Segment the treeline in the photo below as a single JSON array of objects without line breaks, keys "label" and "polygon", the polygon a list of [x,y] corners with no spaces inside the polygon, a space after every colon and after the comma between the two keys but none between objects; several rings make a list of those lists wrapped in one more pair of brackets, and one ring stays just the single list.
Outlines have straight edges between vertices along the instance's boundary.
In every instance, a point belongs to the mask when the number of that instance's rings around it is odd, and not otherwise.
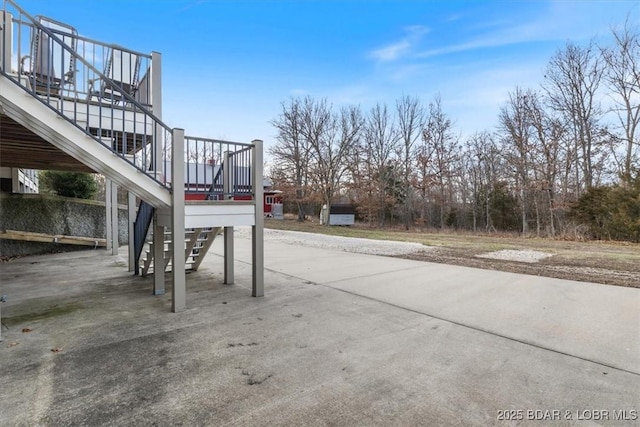
[{"label": "treeline", "polygon": [[445,112],[439,94],[427,103],[415,96],[402,96],[392,105],[380,103],[367,111],[353,105],[336,108],[325,99],[293,98],[283,103],[280,115],[272,121],[278,132],[277,143],[269,150],[273,159],[272,178],[302,219],[307,215],[318,215],[320,205],[345,200],[355,205],[361,219],[373,226],[403,224],[405,228],[454,228],[478,231],[517,231],[525,235],[548,236],[567,235],[640,241],[640,38],[637,28],[627,24],[612,31],[613,43],[608,46],[567,44],[550,59],[543,82],[536,88],[515,87],[508,95],[499,113],[499,127],[464,138],[456,131],[454,120]]}]

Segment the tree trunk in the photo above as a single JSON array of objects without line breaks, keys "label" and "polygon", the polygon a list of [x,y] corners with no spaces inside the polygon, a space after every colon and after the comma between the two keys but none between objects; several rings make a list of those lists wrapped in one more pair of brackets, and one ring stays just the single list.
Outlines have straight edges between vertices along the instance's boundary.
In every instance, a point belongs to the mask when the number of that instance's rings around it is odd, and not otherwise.
[{"label": "tree trunk", "polygon": [[550,219],[550,232],[552,237],[556,235],[556,233],[554,221],[554,211],[553,206],[554,204],[553,193],[551,189],[549,189],[548,192],[549,209]]},{"label": "tree trunk", "polygon": [[535,194],[534,197],[534,204],[536,219],[536,237],[540,237],[541,226],[541,222],[539,208],[539,203],[538,199]]},{"label": "tree trunk", "polygon": [[522,233],[523,237],[527,235],[528,229],[527,219],[526,204],[525,191],[522,187],[520,194],[521,194],[522,210]]}]

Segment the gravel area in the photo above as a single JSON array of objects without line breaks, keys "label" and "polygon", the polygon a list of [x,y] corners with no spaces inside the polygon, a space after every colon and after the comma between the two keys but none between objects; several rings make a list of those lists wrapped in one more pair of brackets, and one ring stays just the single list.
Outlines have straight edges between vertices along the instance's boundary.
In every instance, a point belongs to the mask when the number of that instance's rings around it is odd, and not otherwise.
[{"label": "gravel area", "polygon": [[476,255],[476,257],[520,262],[531,263],[536,263],[543,259],[553,256],[553,254],[539,251],[529,250],[501,250],[499,251]]},{"label": "gravel area", "polygon": [[[293,231],[288,231],[269,229],[264,229],[265,240],[270,241],[276,241],[281,243],[327,249],[339,250],[350,252],[375,255],[398,256],[419,252],[434,250],[435,248],[418,243],[393,241],[377,240],[326,235]],[[244,227],[238,227],[235,232],[237,237],[247,238],[251,238],[251,229]]]}]

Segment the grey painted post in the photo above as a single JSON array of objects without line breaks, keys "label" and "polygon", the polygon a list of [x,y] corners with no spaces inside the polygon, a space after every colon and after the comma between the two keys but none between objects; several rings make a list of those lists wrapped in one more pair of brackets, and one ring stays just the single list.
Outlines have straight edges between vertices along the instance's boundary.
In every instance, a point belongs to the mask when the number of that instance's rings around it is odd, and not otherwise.
[{"label": "grey painted post", "polygon": [[164,256],[165,227],[158,225],[157,215],[157,211],[154,214],[153,247],[154,284],[153,291],[154,295],[165,295],[165,276],[164,271],[165,269]]},{"label": "grey painted post", "polygon": [[177,128],[173,130],[172,143],[172,198],[171,215],[172,253],[173,262],[172,267],[173,288],[172,295],[172,311],[177,312],[186,309],[186,281],[185,264],[186,258],[184,245],[185,239],[185,205],[184,172],[185,164],[184,159],[185,155],[184,150],[184,130]]},{"label": "grey painted post", "polygon": [[3,62],[0,65],[3,70],[9,71],[11,68],[11,64],[13,45],[13,27],[12,14],[7,11],[4,15],[4,22],[0,21],[0,25],[5,30],[0,33],[3,38],[2,43],[0,43],[0,58]]},{"label": "grey painted post", "polygon": [[[162,77],[161,54],[157,52],[152,52],[151,57],[151,102],[153,114],[160,119],[162,119]],[[154,162],[153,169],[156,173],[156,177],[158,177],[158,173],[164,172],[163,144],[167,142],[158,136],[156,139],[156,144],[154,154]],[[157,125],[155,130],[157,135],[163,135],[164,129],[159,125]]]},{"label": "grey painted post", "polygon": [[21,191],[20,186],[20,173],[19,168],[11,168],[11,176],[12,192],[15,193],[24,193],[27,191]]},{"label": "grey painted post", "polygon": [[[153,241],[154,287],[153,291],[154,295],[165,295],[165,268],[164,255],[165,227],[158,225],[157,214],[157,209],[153,221]],[[155,116],[162,120],[162,83],[161,54],[157,52],[152,52],[151,65],[151,100],[152,110]],[[167,142],[164,138],[164,129],[158,123],[155,127],[156,136],[155,141],[156,141],[153,154],[154,162],[152,167],[158,180],[164,181],[167,177],[161,176],[164,172],[164,163],[163,150],[164,146]]]},{"label": "grey painted post", "polygon": [[106,244],[105,246],[107,251],[112,250],[112,244],[111,240],[112,236],[112,224],[113,226],[111,205],[112,199],[111,195],[112,189],[111,180],[106,178],[105,179],[105,234]]},{"label": "grey painted post", "polygon": [[234,227],[224,227],[224,284],[230,285],[234,283],[234,238],[233,234],[234,232]]},{"label": "grey painted post", "polygon": [[119,243],[119,229],[118,212],[119,214],[118,205],[118,187],[115,182],[111,181],[111,216],[112,224],[111,228],[112,236],[111,234],[112,248],[112,255],[118,255]]},{"label": "grey painted post", "polygon": [[136,199],[135,195],[131,192],[127,192],[128,198],[127,203],[128,211],[128,271],[135,271],[135,259],[134,236],[134,224],[136,216],[136,204],[135,206]]},{"label": "grey painted post", "polygon": [[252,296],[256,297],[260,297],[264,296],[264,201],[263,174],[263,140],[255,140],[251,141],[254,145],[253,152],[253,185],[255,208],[255,224],[252,228]]},{"label": "grey painted post", "polygon": [[[234,284],[234,227],[224,227],[224,284]],[[223,187],[224,199],[231,199],[234,197],[231,194],[233,190],[233,166],[231,163],[231,157],[229,151],[225,151],[223,159],[224,174],[223,177]]]}]

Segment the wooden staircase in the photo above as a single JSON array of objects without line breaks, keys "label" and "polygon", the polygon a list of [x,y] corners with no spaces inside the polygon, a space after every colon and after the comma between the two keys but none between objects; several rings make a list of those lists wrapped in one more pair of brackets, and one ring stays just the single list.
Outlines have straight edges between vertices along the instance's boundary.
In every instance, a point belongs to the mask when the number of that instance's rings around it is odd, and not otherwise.
[{"label": "wooden staircase", "polygon": [[[223,227],[211,227],[207,228],[194,228],[185,230],[185,269],[188,271],[197,271],[201,263],[216,237],[221,231]],[[147,241],[145,253],[145,257],[140,259],[140,272],[143,277],[153,273],[153,259],[154,249],[152,241],[152,236]],[[170,230],[165,232],[164,247],[164,260],[165,272],[172,272],[172,264],[171,253],[172,249],[171,234]]]},{"label": "wooden staircase", "polygon": [[[157,52],[147,54],[92,40],[43,24],[43,19],[31,16],[12,0],[3,0],[0,6],[0,166],[7,167],[99,173],[111,181],[112,192],[118,186],[133,195],[140,199],[140,217],[133,221],[134,230],[130,235],[130,267],[143,275],[151,274],[153,266],[172,272],[172,312],[186,309],[185,268],[196,271],[222,227],[252,226],[252,297],[264,296],[263,142],[258,139],[245,143],[186,136],[183,128],[172,128],[162,121],[161,55]],[[141,62],[142,76],[112,73],[113,64],[105,68],[108,61],[124,57],[135,63]],[[233,233],[228,233],[224,247],[225,283],[233,284]],[[153,281],[153,295],[164,295],[165,274],[156,274]],[[151,225],[156,233],[155,238],[156,248],[144,243]],[[110,239],[117,241],[117,215],[112,215]],[[64,75],[52,65],[66,64],[68,60],[73,64]],[[22,62],[25,53],[32,53],[28,61]],[[117,255],[117,245],[112,245],[112,254]],[[134,214],[132,207],[129,211],[129,222]],[[174,233],[165,233],[169,226]],[[116,205],[112,198],[107,204]]]}]

